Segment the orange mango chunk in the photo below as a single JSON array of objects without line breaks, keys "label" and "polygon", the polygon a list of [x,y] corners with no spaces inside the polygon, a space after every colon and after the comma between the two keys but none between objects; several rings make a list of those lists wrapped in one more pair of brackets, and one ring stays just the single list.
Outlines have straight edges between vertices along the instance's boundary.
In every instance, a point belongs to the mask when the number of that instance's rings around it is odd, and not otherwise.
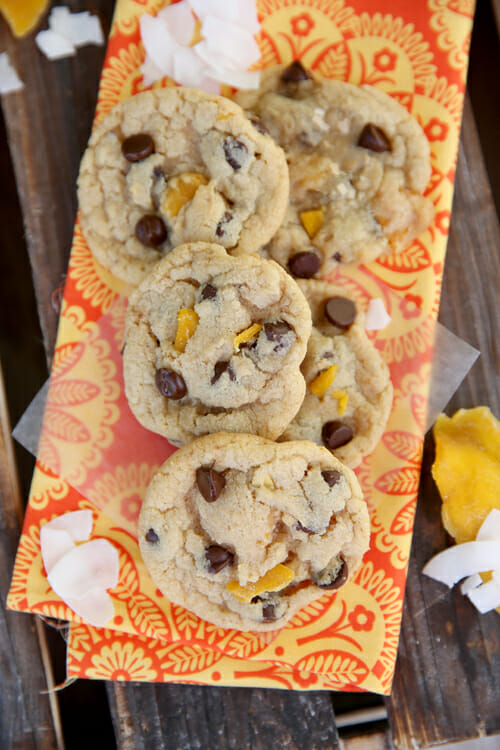
[{"label": "orange mango chunk", "polygon": [[442,499],[442,522],[447,532],[459,543],[473,541],[483,521],[492,509],[500,509],[500,422],[493,415],[488,407],[481,406],[470,409],[461,409],[450,418],[443,414],[439,415],[433,429],[436,450],[432,473]]},{"label": "orange mango chunk", "polygon": [[322,209],[315,209],[302,212],[300,215],[300,220],[306,232],[311,240],[316,235],[323,225],[324,219],[324,214]]},{"label": "orange mango chunk", "polygon": [[180,309],[177,316],[177,327],[176,336],[174,344],[174,348],[179,352],[184,352],[188,341],[194,333],[198,324],[199,318],[196,312],[191,309]]},{"label": "orange mango chunk", "polygon": [[308,387],[311,392],[319,398],[323,398],[323,397],[332,384],[335,378],[339,365],[335,364],[323,371],[310,382]]},{"label": "orange mango chunk", "polygon": [[34,28],[49,5],[49,0],[0,0],[0,11],[4,16],[16,37],[21,37],[28,33]]},{"label": "orange mango chunk", "polygon": [[335,391],[332,395],[337,400],[339,416],[342,416],[345,412],[348,402],[348,394],[345,390]]},{"label": "orange mango chunk", "polygon": [[193,198],[198,188],[202,185],[208,184],[209,179],[203,175],[198,173],[186,172],[171,179],[168,184],[165,194],[163,197],[161,206],[164,213],[170,217],[176,217],[184,205]]},{"label": "orange mango chunk", "polygon": [[242,586],[236,581],[229,582],[226,586],[227,590],[239,600],[246,603],[250,602],[253,597],[265,592],[271,592],[280,590],[287,586],[294,578],[295,574],[292,569],[283,564],[279,564],[268,571],[259,579],[255,583],[251,583],[246,586]]},{"label": "orange mango chunk", "polygon": [[256,336],[262,329],[262,325],[255,323],[235,336],[233,343],[234,350],[237,352],[239,351],[242,344],[246,343]]}]

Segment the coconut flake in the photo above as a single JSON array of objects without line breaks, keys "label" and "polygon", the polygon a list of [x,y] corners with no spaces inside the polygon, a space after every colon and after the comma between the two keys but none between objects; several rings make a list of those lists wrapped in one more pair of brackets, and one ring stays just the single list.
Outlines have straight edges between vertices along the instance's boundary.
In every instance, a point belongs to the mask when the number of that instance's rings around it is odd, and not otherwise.
[{"label": "coconut flake", "polygon": [[146,54],[145,61],[140,67],[143,77],[143,82],[144,86],[148,87],[165,76],[160,68],[158,68],[149,56],[150,55]]},{"label": "coconut flake", "polygon": [[255,0],[233,0],[229,3],[225,0],[189,0],[189,5],[202,22],[208,16],[213,16],[227,20],[244,28],[254,34],[258,33],[260,29],[260,25],[258,20]]},{"label": "coconut flake", "polygon": [[53,8],[49,17],[49,28],[56,33],[70,41],[76,48],[90,44],[99,45],[104,45],[104,37],[99,19],[96,15],[91,15],[89,11],[77,13],[71,13],[67,7],[63,6],[58,6]]},{"label": "coconut flake", "polygon": [[119,575],[119,566],[118,553],[115,547],[106,539],[96,539],[76,546],[62,557],[54,566],[47,576],[49,583],[56,593],[64,600],[82,598],[89,592],[96,589],[114,588],[117,584]]},{"label": "coconut flake", "polygon": [[194,35],[196,21],[189,5],[188,0],[182,0],[179,2],[171,5],[159,11],[157,15],[165,24],[169,32],[179,45],[189,45]]},{"label": "coconut flake", "polygon": [[467,595],[470,600],[479,611],[483,614],[500,606],[500,586],[495,580],[491,580],[475,588],[468,592]]},{"label": "coconut flake", "polygon": [[63,529],[52,528],[50,522],[40,529],[40,546],[43,563],[47,574],[49,574],[58,561],[68,552],[73,549],[75,545],[69,533]]},{"label": "coconut flake", "polygon": [[76,49],[71,41],[50,29],[38,33],[34,39],[38,47],[49,60],[55,60],[75,55]]},{"label": "coconut flake", "polygon": [[482,584],[482,577],[477,573],[473,575],[466,578],[461,585],[460,591],[464,595],[468,593],[478,586]]},{"label": "coconut flake", "polygon": [[229,21],[209,15],[203,21],[201,29],[202,35],[211,49],[232,61],[234,70],[246,70],[260,59],[260,51],[257,43],[251,33]]},{"label": "coconut flake", "polygon": [[80,510],[67,513],[57,517],[46,524],[43,528],[61,529],[66,531],[69,535],[73,542],[83,542],[89,539],[92,529],[93,519],[91,510]]},{"label": "coconut flake", "polygon": [[193,47],[178,47],[175,51],[173,57],[173,76],[176,81],[182,82],[182,85],[196,87],[202,78],[205,67],[204,63],[196,54]]},{"label": "coconut flake", "polygon": [[224,83],[235,88],[250,90],[258,89],[260,84],[260,75],[259,71],[236,71],[219,68],[207,68],[205,74],[207,77],[219,82]]},{"label": "coconut flake", "polygon": [[383,300],[380,298],[375,298],[370,300],[365,317],[365,330],[379,330],[385,328],[392,320],[385,307]]},{"label": "coconut flake", "polygon": [[173,55],[175,51],[179,46],[170,34],[164,21],[160,18],[151,16],[145,13],[140,16],[140,29],[143,45],[147,53],[156,67],[162,71],[162,77],[165,76],[173,77],[174,72],[173,67]]},{"label": "coconut flake", "polygon": [[456,545],[447,549],[433,557],[423,568],[423,573],[451,587],[464,577],[495,569],[500,568],[500,544],[496,541],[475,541]]},{"label": "coconut flake", "polygon": [[77,599],[68,598],[64,601],[72,610],[84,620],[95,627],[104,627],[114,616],[114,606],[110,595],[104,590],[99,589],[87,593],[84,597]]},{"label": "coconut flake", "polygon": [[5,94],[20,90],[24,87],[24,85],[17,73],[11,64],[7,53],[5,52],[0,53],[0,94]]},{"label": "coconut flake", "polygon": [[495,541],[500,542],[500,510],[493,508],[483,522],[476,536],[476,541]]}]

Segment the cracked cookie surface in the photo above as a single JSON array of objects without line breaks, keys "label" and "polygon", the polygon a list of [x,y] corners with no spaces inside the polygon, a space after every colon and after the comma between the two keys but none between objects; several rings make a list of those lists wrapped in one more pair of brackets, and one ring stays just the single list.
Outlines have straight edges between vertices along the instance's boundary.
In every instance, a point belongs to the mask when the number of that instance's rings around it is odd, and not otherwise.
[{"label": "cracked cookie surface", "polygon": [[175,249],[158,264],[131,296],[127,312],[123,356],[125,390],[132,412],[145,427],[166,437],[175,445],[182,445],[195,437],[218,431],[255,433],[273,439],[279,436],[297,412],[304,397],[305,383],[300,370],[311,329],[311,316],[308,304],[297,283],[276,263],[253,256],[232,257],[219,244],[189,243]]},{"label": "cracked cookie surface", "polygon": [[313,328],[301,369],[306,381],[306,394],[300,410],[282,435],[281,440],[307,439],[331,449],[335,456],[350,467],[356,467],[364,456],[372,452],[382,436],[392,407],[393,391],[389,370],[381,356],[364,331],[364,318],[353,299],[347,296],[345,290],[327,282],[312,280],[299,280],[299,285],[308,300],[312,312]]},{"label": "cracked cookie surface", "polygon": [[140,93],[117,105],[94,130],[81,163],[78,185],[81,227],[90,248],[100,263],[121,279],[133,285],[138,284],[148,270],[175,246],[190,241],[216,242],[238,253],[250,253],[268,241],[281,223],[288,201],[288,172],[283,152],[269,136],[261,133],[234,102],[193,89],[176,87]]},{"label": "cracked cookie surface", "polygon": [[172,455],[153,478],[146,494],[139,518],[139,544],[144,561],[156,585],[170,601],[183,606],[220,627],[259,631],[281,628],[298,609],[343,585],[356,571],[369,544],[369,521],[368,510],[355,475],[325,449],[307,441],[277,443],[252,435],[219,433],[195,440]]},{"label": "cracked cookie surface", "polygon": [[259,117],[276,141],[285,150],[290,172],[290,200],[283,224],[264,251],[301,278],[325,275],[341,262],[368,262],[385,253],[402,250],[428,226],[434,214],[433,203],[423,195],[431,174],[429,144],[420,126],[404,107],[384,92],[374,87],[353,85],[345,82],[326,79],[305,70],[298,61],[287,67],[281,66],[263,71],[259,91],[238,92],[235,98],[244,108]]}]

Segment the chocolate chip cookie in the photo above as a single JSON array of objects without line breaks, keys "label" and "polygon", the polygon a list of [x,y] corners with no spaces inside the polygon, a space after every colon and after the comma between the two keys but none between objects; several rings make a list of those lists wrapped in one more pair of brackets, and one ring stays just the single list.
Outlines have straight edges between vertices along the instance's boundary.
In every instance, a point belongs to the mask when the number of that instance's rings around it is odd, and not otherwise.
[{"label": "chocolate chip cookie", "polygon": [[312,309],[313,329],[301,369],[307,385],[304,401],[298,413],[280,439],[290,440],[307,439],[327,447],[344,463],[353,468],[359,464],[363,456],[372,452],[383,434],[392,406],[393,389],[388,368],[378,352],[365,333],[363,315],[357,308],[355,301],[344,290],[329,283],[313,280],[298,282]]},{"label": "chocolate chip cookie", "polygon": [[125,390],[132,412],[145,427],[166,437],[175,445],[182,445],[195,437],[218,431],[255,433],[273,439],[280,435],[299,409],[305,393],[305,382],[300,370],[311,329],[311,317],[308,303],[296,282],[276,263],[253,256],[232,257],[222,246],[205,243],[190,243],[176,248],[160,262],[131,295],[127,313],[123,359]]},{"label": "chocolate chip cookie", "polygon": [[263,72],[259,91],[238,92],[235,100],[260,119],[286,153],[290,175],[290,200],[283,224],[266,248],[270,256],[288,268],[293,275],[303,278],[325,275],[339,263],[371,261],[383,253],[402,250],[428,226],[434,215],[433,203],[423,195],[431,174],[429,144],[420,126],[404,107],[384,92],[371,86],[357,86],[340,81],[325,79],[307,70],[296,60],[288,67],[279,66]]},{"label": "chocolate chip cookie", "polygon": [[150,268],[175,246],[188,241],[216,242],[240,253],[252,252],[270,239],[282,221],[288,200],[288,172],[283,152],[268,135],[262,133],[234,102],[196,90],[176,87],[140,93],[117,105],[94,131],[82,160],[78,182],[81,227],[90,248],[101,264],[126,282],[136,285]]},{"label": "chocolate chip cookie", "polygon": [[297,610],[328,592],[336,590],[352,577],[360,563],[369,543],[369,517],[359,484],[353,472],[342,464],[325,449],[307,441],[276,443],[254,435],[220,433],[198,439],[173,454],[152,479],[141,510],[138,530],[141,553],[155,584],[172,602],[183,606],[218,626],[243,630],[266,631],[282,627]]}]

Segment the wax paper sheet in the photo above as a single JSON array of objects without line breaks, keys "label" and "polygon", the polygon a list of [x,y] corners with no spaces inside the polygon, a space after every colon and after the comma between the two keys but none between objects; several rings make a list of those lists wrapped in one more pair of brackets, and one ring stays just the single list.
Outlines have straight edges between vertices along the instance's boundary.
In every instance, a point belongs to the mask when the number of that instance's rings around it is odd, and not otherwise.
[{"label": "wax paper sheet", "polygon": [[[395,664],[424,433],[434,337],[449,220],[473,8],[473,2],[441,0],[413,3],[393,0],[374,4],[365,0],[263,0],[258,5],[262,29],[259,39],[265,66],[298,58],[325,76],[379,86],[399,100],[420,122],[431,144],[433,174],[428,190],[437,212],[432,226],[402,253],[381,258],[364,268],[342,267],[331,279],[348,287],[364,307],[372,297],[382,297],[392,317],[391,325],[372,336],[389,366],[395,390],[394,406],[382,442],[357,470],[371,512],[371,548],[354,580],[334,594],[328,594],[299,612],[285,628],[271,635],[221,630],[168,601],[156,589],[142,563],[134,533],[141,497],[155,467],[173,450],[164,440],[145,432],[127,412],[121,379],[120,345],[127,288],[96,264],[76,224],[39,454],[8,602],[9,607],[72,620],[67,674],[97,678],[266,686],[300,689],[319,688],[389,692]],[[39,551],[39,527],[56,515],[85,506],[94,509],[94,536],[107,536],[120,553],[120,582],[112,593],[116,614],[106,631],[86,627],[49,588]],[[137,25],[141,12],[155,12],[166,4],[157,0],[118,0],[100,87],[96,119],[101,119],[119,100],[143,89],[139,68],[144,56]]]}]

